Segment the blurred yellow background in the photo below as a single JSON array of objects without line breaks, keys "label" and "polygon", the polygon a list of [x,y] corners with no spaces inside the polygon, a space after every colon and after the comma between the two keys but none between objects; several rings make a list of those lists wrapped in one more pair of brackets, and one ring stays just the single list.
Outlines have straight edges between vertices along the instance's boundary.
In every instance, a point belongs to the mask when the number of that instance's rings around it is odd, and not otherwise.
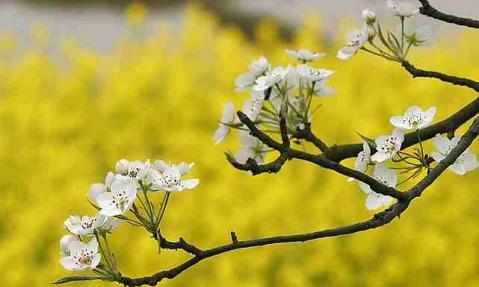
[{"label": "blurred yellow background", "polygon": [[[345,178],[303,162],[291,162],[278,174],[252,177],[229,166],[222,151],[237,148],[237,140],[230,138],[225,145],[214,146],[211,138],[225,102],[232,99],[239,109],[248,96],[234,93],[234,78],[246,69],[250,61],[264,54],[275,64],[287,64],[289,60],[284,53],[284,48],[302,48],[327,52],[328,56],[320,62],[321,67],[336,70],[330,84],[338,94],[318,100],[323,104],[313,121],[315,131],[329,143],[359,142],[356,131],[372,137],[391,132],[387,119],[392,115],[401,114],[412,104],[438,107],[437,121],[443,119],[478,96],[468,90],[427,79],[413,79],[398,65],[364,54],[346,62],[335,59],[335,51],[344,43],[342,34],[326,45],[323,40],[319,17],[311,15],[290,43],[281,39],[274,23],[265,21],[257,27],[254,40],[246,38],[238,28],[222,26],[214,17],[193,4],[188,10],[183,29],[177,32],[161,26],[148,38],[135,37],[135,32],[140,33],[145,14],[141,7],[131,8],[126,17],[133,28],[109,55],[82,48],[68,40],[58,42],[68,63],[60,65],[43,51],[49,42],[48,31],[39,27],[33,29],[34,45],[27,50],[18,49],[14,35],[4,32],[0,38],[0,198],[0,280],[3,286],[46,286],[59,277],[71,274],[60,266],[58,240],[63,235],[62,222],[70,214],[94,214],[94,209],[87,203],[87,192],[91,183],[100,182],[118,159],[159,159],[197,162],[192,175],[201,179],[199,188],[172,196],[162,229],[168,239],[174,240],[181,236],[205,249],[229,242],[229,231],[235,230],[240,240],[273,235],[305,232],[351,223],[371,216],[364,206],[364,195],[354,183],[348,183]],[[274,246],[237,251],[202,262],[173,280],[161,282],[162,286],[236,286],[240,287],[279,286],[283,287],[336,286],[435,286],[479,287],[479,243],[477,183],[479,176],[477,171],[461,177],[448,172],[398,220],[383,228],[360,234],[305,243]],[[123,275],[132,277],[145,276],[174,265],[188,258],[180,252],[166,251],[158,256],[155,243],[144,230],[123,224],[113,235],[112,242]],[[452,74],[479,78],[477,33],[463,32],[459,34],[439,35],[439,41],[430,48],[413,51],[411,61],[420,67],[444,71]],[[106,286],[110,283],[71,283],[75,286]]]}]

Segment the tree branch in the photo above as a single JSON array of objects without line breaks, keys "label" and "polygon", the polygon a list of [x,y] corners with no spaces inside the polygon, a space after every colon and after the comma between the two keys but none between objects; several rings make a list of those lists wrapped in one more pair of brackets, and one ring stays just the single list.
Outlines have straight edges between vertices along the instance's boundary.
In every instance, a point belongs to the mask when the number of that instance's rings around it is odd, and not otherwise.
[{"label": "tree branch", "polygon": [[306,124],[305,123],[305,128],[301,130],[298,130],[293,136],[293,138],[299,139],[303,139],[315,145],[319,150],[324,152],[324,151],[328,149],[328,146],[319,138],[314,135],[311,130],[311,124],[310,123]]},{"label": "tree branch", "polygon": [[469,87],[479,93],[479,82],[468,79],[449,75],[437,72],[418,69],[408,62],[403,60],[402,65],[414,78],[418,77],[429,78],[435,78],[445,82],[450,83],[454,85]]},{"label": "tree branch", "polygon": [[329,169],[346,176],[354,178],[369,185],[371,189],[378,193],[396,198],[396,199],[401,200],[406,198],[405,194],[381,183],[369,176],[365,174],[341,165],[339,163],[332,161],[321,155],[315,155],[293,149],[278,142],[265,133],[259,130],[256,126],[245,114],[238,110],[237,114],[240,121],[250,129],[250,134],[257,138],[267,146],[276,150],[283,154],[287,154],[289,158],[293,158],[302,159],[309,162],[314,163],[324,168]]},{"label": "tree branch", "polygon": [[251,240],[241,241],[235,240],[231,243],[203,251],[197,248],[192,245],[196,253],[194,257],[171,269],[159,272],[151,276],[133,279],[128,277],[122,277],[118,282],[130,287],[145,285],[155,286],[164,279],[172,279],[191,267],[204,260],[224,253],[240,249],[277,244],[301,242],[356,233],[377,228],[389,223],[405,211],[408,207],[411,201],[420,196],[424,190],[442,174],[473,142],[479,134],[479,118],[477,118],[461,139],[458,144],[445,159],[438,163],[437,167],[430,172],[425,178],[407,192],[407,199],[396,203],[386,210],[376,214],[371,219],[345,226],[308,233],[289,235],[284,235]]},{"label": "tree branch", "polygon": [[421,14],[439,20],[449,23],[474,28],[479,28],[479,21],[473,19],[461,17],[456,16],[444,13],[431,6],[428,0],[418,0],[422,5],[420,9]]},{"label": "tree branch", "polygon": [[[439,133],[441,134],[455,131],[458,128],[478,114],[479,114],[479,98],[476,99],[448,118],[426,128],[419,130],[420,137],[424,141],[432,138]],[[329,159],[336,162],[340,162],[345,159],[355,157],[363,148],[361,143],[353,144],[336,145],[329,148],[322,154]],[[418,143],[418,138],[415,133],[406,134],[402,147],[404,149]]]}]

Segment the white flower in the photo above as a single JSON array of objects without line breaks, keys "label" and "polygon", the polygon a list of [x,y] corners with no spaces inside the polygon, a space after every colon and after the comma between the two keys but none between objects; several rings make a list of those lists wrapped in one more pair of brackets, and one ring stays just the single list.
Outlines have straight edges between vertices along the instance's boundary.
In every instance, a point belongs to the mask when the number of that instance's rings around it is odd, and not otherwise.
[{"label": "white flower", "polygon": [[331,76],[334,72],[330,70],[324,69],[317,69],[312,67],[305,64],[301,64],[296,67],[296,71],[300,77],[312,82],[315,82],[323,80]]},{"label": "white flower", "polygon": [[410,17],[419,13],[419,7],[416,5],[409,2],[387,0],[386,3],[387,8],[396,16],[403,17]]},{"label": "white flower", "polygon": [[395,129],[392,135],[382,136],[379,137],[375,140],[377,152],[370,158],[376,162],[383,162],[393,157],[401,148],[402,143],[404,139],[404,132],[398,129]]},{"label": "white flower", "polygon": [[407,110],[403,116],[394,116],[390,118],[390,123],[395,127],[402,130],[417,130],[428,126],[432,121],[436,113],[436,107],[430,107],[427,111],[423,111],[420,107],[416,106],[411,106]]},{"label": "white flower", "polygon": [[[463,175],[468,172],[472,171],[479,167],[479,163],[475,154],[471,152],[467,149],[459,156],[453,164],[448,167],[453,172],[459,175]],[[457,145],[461,138],[462,137],[455,137],[451,139],[444,137],[439,134],[438,133],[435,137],[434,141],[437,151],[432,153],[431,155],[434,160],[438,162],[442,161]]]},{"label": "white flower", "polygon": [[72,271],[81,271],[87,269],[93,269],[97,267],[101,260],[101,256],[98,252],[98,242],[94,237],[89,243],[84,243],[80,241],[70,241],[66,249],[66,256],[61,259],[60,262],[65,269]]},{"label": "white flower", "polygon": [[78,237],[78,236],[67,234],[68,235],[64,235],[60,240],[60,245],[61,255],[66,256],[68,256],[69,252],[68,246],[73,242],[76,241],[80,241]]},{"label": "white flower", "polygon": [[364,9],[361,14],[361,17],[365,24],[369,26],[374,24],[376,21],[376,14],[372,11],[369,9]]},{"label": "white flower", "polygon": [[128,173],[129,161],[125,159],[121,159],[116,163],[115,168],[115,172],[119,174],[123,174],[126,175]]},{"label": "white flower", "polygon": [[268,60],[263,56],[258,59],[252,62],[249,66],[249,72],[243,74],[236,78],[235,84],[237,88],[236,91],[240,92],[254,85],[256,78],[262,75],[268,71],[270,67]]},{"label": "white flower", "polygon": [[[367,194],[365,205],[368,210],[374,210],[384,206],[388,205],[393,201],[392,197],[380,194],[373,191],[368,184],[361,182],[359,184],[360,188],[363,192]],[[397,182],[397,177],[396,173],[392,170],[388,168],[383,164],[376,164],[373,176],[376,180],[382,183],[387,186],[391,187],[395,187]]]},{"label": "white flower", "polygon": [[73,234],[78,235],[93,235],[94,230],[98,228],[105,223],[106,217],[100,214],[94,216],[85,216],[81,217],[79,216],[70,216],[64,221],[64,226],[67,230]]},{"label": "white flower", "polygon": [[[370,147],[367,142],[363,141],[363,151],[359,152],[356,158],[355,163],[355,170],[359,171],[364,173],[367,169],[369,162],[370,164],[371,158],[371,151]],[[354,179],[349,177],[349,181],[353,181]]]},{"label": "white flower", "polygon": [[182,173],[176,166],[172,166],[161,173],[160,177],[153,180],[153,184],[152,189],[155,190],[161,190],[171,192],[182,191],[186,189],[191,189],[195,187],[199,184],[199,179],[189,179],[185,180],[181,179]]},{"label": "white flower", "polygon": [[121,175],[116,175],[111,183],[111,187],[104,192],[97,195],[95,199],[100,209],[100,214],[111,217],[122,214],[131,208],[136,198],[137,191],[138,185],[137,181],[129,177]]},{"label": "white flower", "polygon": [[235,158],[237,162],[242,164],[246,163],[249,158],[255,160],[258,164],[262,164],[267,151],[267,147],[262,142],[245,131],[240,133],[240,141],[243,145],[239,152],[236,154]]},{"label": "white flower", "polygon": [[304,62],[315,61],[321,58],[326,54],[322,53],[314,53],[306,49],[292,50],[287,49],[284,51],[288,54],[287,55],[297,59],[300,61]]},{"label": "white flower", "polygon": [[265,76],[261,76],[256,79],[254,87],[253,85],[253,90],[259,92],[264,91],[271,87],[272,87],[280,82],[286,78],[290,72],[291,68],[289,67],[277,67],[272,70],[267,72]]},{"label": "white flower", "polygon": [[214,140],[216,145],[217,144],[222,143],[226,138],[230,131],[230,127],[227,125],[230,125],[234,123],[235,117],[235,111],[234,106],[232,102],[228,102],[230,103],[225,104],[222,117],[220,121],[218,129],[215,132],[213,136],[213,140]]},{"label": "white flower", "polygon": [[131,177],[132,178],[140,179],[141,175],[143,175],[143,173],[141,173],[146,167],[146,169],[149,167],[144,165],[146,164],[140,161],[133,161],[129,163],[128,167],[128,171],[127,175]]},{"label": "white flower", "polygon": [[243,109],[243,113],[248,116],[249,120],[255,121],[258,117],[263,107],[264,101],[265,99],[264,92],[253,92],[251,98],[247,101],[245,103]]},{"label": "white flower", "polygon": [[355,30],[349,33],[347,37],[347,46],[339,50],[337,54],[337,57],[342,60],[346,60],[350,58],[356,54],[358,50],[364,46],[367,42],[369,38],[369,33],[367,28],[365,28],[361,30]]}]

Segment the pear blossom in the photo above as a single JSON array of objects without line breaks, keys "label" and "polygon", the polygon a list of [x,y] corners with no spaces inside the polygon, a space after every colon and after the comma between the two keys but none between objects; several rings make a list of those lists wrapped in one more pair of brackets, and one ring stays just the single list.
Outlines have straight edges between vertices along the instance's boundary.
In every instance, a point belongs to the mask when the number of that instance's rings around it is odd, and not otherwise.
[{"label": "pear blossom", "polygon": [[432,107],[425,111],[423,111],[420,107],[416,106],[411,106],[407,110],[403,116],[394,116],[390,118],[390,123],[396,128],[403,130],[417,130],[428,126],[432,121],[436,113],[436,107]]},{"label": "pear blossom", "polygon": [[[373,191],[368,184],[361,182],[359,184],[360,188],[363,192],[367,194],[365,205],[368,210],[374,210],[388,205],[392,202],[394,198],[392,197],[380,194]],[[373,176],[377,181],[382,183],[387,186],[391,187],[395,187],[397,182],[397,177],[396,173],[392,170],[388,168],[383,164],[376,164]]]},{"label": "pear blossom", "polygon": [[261,141],[256,138],[252,136],[247,132],[240,132],[240,141],[243,145],[239,152],[236,154],[235,158],[237,162],[242,164],[246,163],[249,158],[255,160],[258,164],[262,164],[265,157],[267,151],[268,151],[267,147]]},{"label": "pear blossom", "polygon": [[367,42],[369,38],[369,33],[367,28],[363,28],[362,30],[355,30],[349,33],[347,37],[347,46],[339,50],[337,54],[337,57],[342,60],[346,60],[350,58],[356,54],[358,50],[364,46]]},{"label": "pear blossom", "polygon": [[409,2],[399,1],[387,0],[386,3],[387,8],[396,16],[401,17],[410,17],[419,14],[419,8],[418,6],[414,4]]},{"label": "pear blossom", "polygon": [[381,163],[393,157],[401,148],[402,143],[404,139],[404,132],[399,129],[395,129],[391,135],[386,135],[378,137],[375,141],[376,145],[377,152],[370,158],[375,162]]},{"label": "pear blossom", "polygon": [[229,125],[233,124],[235,120],[235,111],[234,106],[232,102],[228,102],[230,103],[225,104],[222,117],[220,121],[218,129],[215,132],[213,138],[216,144],[223,143],[230,131],[230,129]]},{"label": "pear blossom", "polygon": [[110,187],[105,191],[101,193],[97,194],[95,199],[100,209],[100,214],[111,217],[123,214],[125,212],[131,208],[136,198],[137,190],[139,186],[137,181],[127,176],[121,175],[115,175],[112,182]]},{"label": "pear blossom", "polygon": [[80,271],[88,269],[95,269],[101,261],[101,256],[98,250],[98,242],[94,237],[90,242],[86,243],[79,241],[70,240],[66,248],[66,252],[65,257],[61,258],[60,262],[63,267],[68,270],[73,271]]},{"label": "pear blossom", "polygon": [[245,90],[253,86],[257,78],[265,73],[270,69],[270,65],[267,59],[263,56],[258,59],[252,62],[249,66],[249,71],[241,75],[236,78],[235,83],[237,88],[236,91],[240,92]]},{"label": "pear blossom", "polygon": [[306,49],[293,50],[287,49],[285,51],[288,56],[295,58],[302,62],[306,62],[315,61],[323,57],[324,57],[325,53],[314,53]]},{"label": "pear blossom", "polygon": [[287,77],[290,72],[291,68],[289,67],[277,67],[272,70],[267,72],[266,75],[260,77],[256,79],[255,84],[253,87],[253,90],[259,92],[264,91],[273,86],[279,83]]},{"label": "pear blossom", "polygon": [[250,120],[255,121],[258,117],[260,114],[261,110],[262,110],[265,99],[264,92],[253,92],[252,96],[251,97],[248,101],[246,101],[242,110],[245,115],[247,115]]},{"label": "pear blossom", "polygon": [[182,179],[182,173],[179,168],[175,166],[171,166],[171,167],[163,171],[158,178],[155,178],[152,183],[152,189],[156,191],[157,190],[161,190],[169,192],[173,192],[182,191],[186,189],[192,189],[199,184],[199,179],[185,179],[187,180]]},{"label": "pear blossom", "polygon": [[68,235],[64,235],[60,240],[60,245],[61,255],[66,256],[68,256],[69,252],[68,247],[72,242],[76,241],[80,241],[79,237],[71,234],[66,234]]},{"label": "pear blossom", "polygon": [[[463,175],[468,172],[472,171],[479,167],[479,163],[477,159],[476,155],[467,149],[459,156],[453,164],[448,167],[453,172],[459,175]],[[435,146],[437,151],[433,152],[431,155],[434,160],[438,162],[442,161],[457,145],[461,138],[462,137],[455,137],[451,139],[444,137],[439,134],[437,134],[434,139]]]},{"label": "pear blossom", "polygon": [[365,24],[369,26],[374,24],[376,21],[376,14],[372,11],[369,9],[364,9],[361,14],[361,17]]},{"label": "pear blossom", "polygon": [[[364,141],[363,144],[363,151],[359,152],[356,158],[355,163],[355,170],[359,171],[364,173],[367,169],[369,162],[370,164],[371,158],[371,151],[370,147],[368,143]],[[353,181],[354,179],[349,177],[348,181]]]},{"label": "pear blossom", "polygon": [[64,221],[64,226],[67,230],[73,234],[78,235],[93,235],[93,232],[105,223],[106,217],[100,214],[94,216],[85,216],[81,217],[79,216],[70,216]]},{"label": "pear blossom", "polygon": [[312,67],[305,64],[301,64],[296,67],[296,71],[300,77],[312,82],[315,82],[323,80],[331,76],[334,72],[330,70],[324,69],[317,69]]}]

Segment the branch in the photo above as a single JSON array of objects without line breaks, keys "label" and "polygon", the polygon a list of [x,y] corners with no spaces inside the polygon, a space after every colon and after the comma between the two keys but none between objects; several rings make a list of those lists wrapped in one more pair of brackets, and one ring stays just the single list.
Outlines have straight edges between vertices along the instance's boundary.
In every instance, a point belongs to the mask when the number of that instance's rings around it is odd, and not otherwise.
[{"label": "branch", "polygon": [[371,219],[357,223],[341,227],[323,230],[310,233],[277,236],[251,240],[241,241],[235,240],[231,243],[214,248],[202,251],[198,248],[194,247],[198,252],[194,257],[171,269],[159,272],[151,276],[133,279],[128,277],[122,277],[118,282],[130,287],[145,285],[154,286],[166,278],[170,279],[174,278],[186,270],[206,259],[212,257],[235,250],[268,245],[301,242],[356,233],[377,228],[389,223],[395,218],[400,216],[408,207],[411,201],[420,196],[425,189],[433,182],[469,147],[479,134],[479,118],[477,118],[461,139],[458,144],[445,159],[438,163],[437,167],[430,172],[425,178],[407,192],[407,199],[396,203],[386,210],[376,214]]},{"label": "branch", "polygon": [[196,264],[208,258],[232,251],[240,249],[277,244],[300,242],[304,242],[323,238],[340,236],[364,231],[374,229],[389,223],[403,212],[408,206],[408,202],[398,202],[386,210],[375,215],[369,220],[341,227],[309,233],[268,237],[254,240],[240,241],[203,251],[196,256],[175,267],[168,270],[159,272],[151,276],[134,279],[126,277],[122,277],[119,283],[132,287],[144,285],[154,286],[165,278],[172,279]]},{"label": "branch", "polygon": [[328,149],[328,146],[319,138],[314,135],[311,130],[311,124],[307,123],[309,124],[305,124],[305,128],[301,130],[299,130],[294,134],[293,138],[299,139],[303,139],[315,145],[319,150],[323,152]]},{"label": "branch", "polygon": [[420,9],[421,14],[428,16],[435,19],[443,21],[448,23],[475,28],[479,28],[479,21],[469,18],[459,17],[452,15],[444,13],[431,6],[428,0],[418,0],[423,5]]},{"label": "branch", "polygon": [[[448,118],[426,128],[419,130],[420,137],[424,141],[431,139],[437,134],[449,133],[454,131],[479,113],[479,98],[476,99]],[[355,157],[363,148],[361,143],[355,144],[336,145],[329,148],[323,153],[326,158],[336,162],[340,162],[345,159]],[[402,147],[404,149],[418,143],[418,138],[415,133],[406,134]]]},{"label": "branch", "polygon": [[181,236],[177,242],[173,242],[169,241],[160,234],[158,234],[158,235],[160,239],[160,247],[166,249],[171,249],[176,250],[180,249],[185,251],[194,255],[199,255],[202,251],[202,250],[195,246],[188,243],[187,243]]},{"label": "branch", "polygon": [[418,69],[408,62],[403,60],[402,65],[414,78],[418,77],[429,78],[435,78],[445,82],[450,83],[454,85],[469,87],[479,93],[479,82],[468,79],[449,75],[437,72]]},{"label": "branch", "polygon": [[456,147],[450,152],[448,156],[438,163],[438,165],[423,179],[416,185],[407,192],[409,197],[413,198],[421,196],[422,192],[436,180],[448,167],[454,163],[457,159],[473,142],[479,134],[479,117],[474,120],[474,121],[468,130],[461,138]]},{"label": "branch", "polygon": [[341,165],[339,163],[332,161],[321,155],[315,155],[293,149],[278,142],[265,133],[259,130],[256,126],[245,114],[238,110],[237,114],[241,122],[247,126],[250,130],[250,134],[258,139],[269,147],[278,151],[283,154],[287,154],[289,158],[293,158],[302,159],[309,162],[314,163],[324,168],[332,170],[348,177],[352,177],[369,185],[374,192],[393,197],[399,200],[402,200],[406,198],[405,194],[381,183],[369,176],[365,174]]}]

